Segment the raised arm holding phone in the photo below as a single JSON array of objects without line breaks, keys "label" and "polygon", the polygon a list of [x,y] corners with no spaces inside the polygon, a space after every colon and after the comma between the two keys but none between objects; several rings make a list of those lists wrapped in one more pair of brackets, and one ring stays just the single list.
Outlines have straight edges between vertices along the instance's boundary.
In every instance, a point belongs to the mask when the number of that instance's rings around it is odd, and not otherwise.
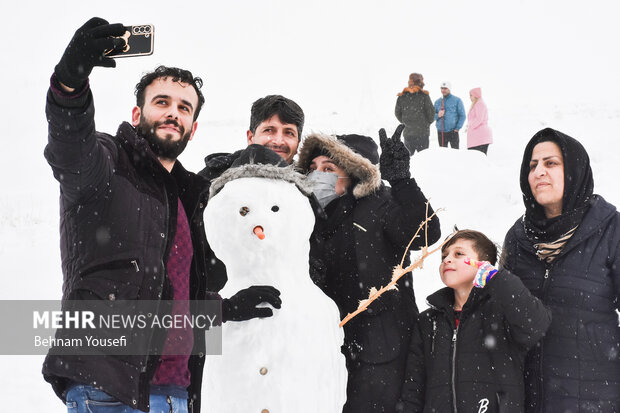
[{"label": "raised arm holding phone", "polygon": [[[121,24],[110,24],[102,18],[93,18],[77,30],[55,69],[47,96],[46,110],[49,132],[45,155],[60,186],[60,232],[63,269],[63,305],[69,300],[122,300],[175,301],[221,299],[206,291],[206,239],[202,217],[207,198],[208,181],[185,169],[177,159],[195,134],[198,116],[205,99],[201,91],[202,80],[186,70],[162,66],[144,75],[136,87],[136,104],[131,113],[131,122],[122,122],[115,135],[97,132],[95,127],[93,95],[87,79],[95,66],[115,67],[116,61],[109,56],[120,48],[127,51],[126,27]],[[142,342],[135,355],[104,354],[92,356],[58,354],[50,350],[43,366],[43,374],[71,412],[87,412],[87,406],[97,405],[109,412],[199,412],[206,337],[201,330],[186,328],[158,331]],[[254,285],[221,302],[225,320],[238,321],[271,315],[271,309],[255,307],[264,302],[280,308],[279,292],[274,287]],[[154,349],[171,349],[159,354]]]}]

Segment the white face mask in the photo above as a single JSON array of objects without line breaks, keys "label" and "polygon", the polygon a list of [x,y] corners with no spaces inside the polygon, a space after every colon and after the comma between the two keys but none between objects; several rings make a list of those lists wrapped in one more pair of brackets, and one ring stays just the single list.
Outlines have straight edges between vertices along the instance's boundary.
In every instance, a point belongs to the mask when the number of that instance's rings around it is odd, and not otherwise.
[{"label": "white face mask", "polygon": [[332,201],[340,196],[336,193],[335,186],[339,178],[337,174],[330,172],[323,172],[315,170],[307,174],[307,178],[313,183],[313,192],[322,208],[324,208]]}]

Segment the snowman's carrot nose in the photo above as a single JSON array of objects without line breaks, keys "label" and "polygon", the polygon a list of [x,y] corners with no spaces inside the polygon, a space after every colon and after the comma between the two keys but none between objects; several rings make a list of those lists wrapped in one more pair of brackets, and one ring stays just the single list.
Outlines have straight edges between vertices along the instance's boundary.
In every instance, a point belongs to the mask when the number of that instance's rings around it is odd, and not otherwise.
[{"label": "snowman's carrot nose", "polygon": [[263,228],[261,226],[257,226],[253,229],[253,233],[261,240],[265,239],[265,236]]}]

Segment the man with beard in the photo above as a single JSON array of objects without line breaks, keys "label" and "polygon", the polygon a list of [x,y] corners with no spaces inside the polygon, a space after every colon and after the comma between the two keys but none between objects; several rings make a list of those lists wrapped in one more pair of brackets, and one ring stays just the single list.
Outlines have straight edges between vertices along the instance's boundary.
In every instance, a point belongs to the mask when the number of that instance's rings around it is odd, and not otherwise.
[{"label": "man with beard", "polygon": [[[124,27],[95,17],[77,30],[52,76],[46,107],[49,130],[45,156],[60,184],[60,231],[63,272],[63,309],[69,308],[78,300],[98,300],[102,303],[130,300],[156,302],[158,311],[172,308],[167,314],[190,316],[189,300],[221,299],[207,290],[206,238],[202,218],[209,184],[205,179],[184,169],[176,158],[194,136],[197,126],[196,119],[205,100],[201,92],[202,80],[186,70],[162,66],[144,76],[136,86],[137,103],[132,112],[132,123],[122,122],[115,136],[95,131],[93,96],[87,80],[94,66],[115,67],[115,61],[105,56],[105,52],[122,46],[118,37],[124,33]],[[200,412],[200,391],[205,350],[205,333],[198,328],[182,327],[144,332],[133,329],[131,338],[140,338],[130,355],[104,351],[96,355],[59,352],[52,346],[44,363],[43,374],[71,412],[85,412],[88,406],[105,406],[107,412],[167,411]],[[223,321],[238,321],[273,315],[271,308],[255,308],[264,302],[280,308],[279,292],[271,286],[252,286],[221,302]]]}]

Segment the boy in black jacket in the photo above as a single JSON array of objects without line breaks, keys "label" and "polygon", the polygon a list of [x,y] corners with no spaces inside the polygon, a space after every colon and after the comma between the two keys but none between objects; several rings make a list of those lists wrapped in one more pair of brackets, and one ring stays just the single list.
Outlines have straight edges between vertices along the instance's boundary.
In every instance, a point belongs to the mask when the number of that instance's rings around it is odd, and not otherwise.
[{"label": "boy in black jacket", "polygon": [[503,270],[499,272],[492,266],[497,260],[497,248],[484,234],[469,229],[455,232],[442,248],[442,261],[439,268],[442,281],[447,286],[427,298],[430,308],[420,314],[412,339],[407,364],[406,377],[397,411],[408,412],[524,412],[523,362],[528,349],[540,340],[551,322],[550,312],[529,291],[515,275]]}]

